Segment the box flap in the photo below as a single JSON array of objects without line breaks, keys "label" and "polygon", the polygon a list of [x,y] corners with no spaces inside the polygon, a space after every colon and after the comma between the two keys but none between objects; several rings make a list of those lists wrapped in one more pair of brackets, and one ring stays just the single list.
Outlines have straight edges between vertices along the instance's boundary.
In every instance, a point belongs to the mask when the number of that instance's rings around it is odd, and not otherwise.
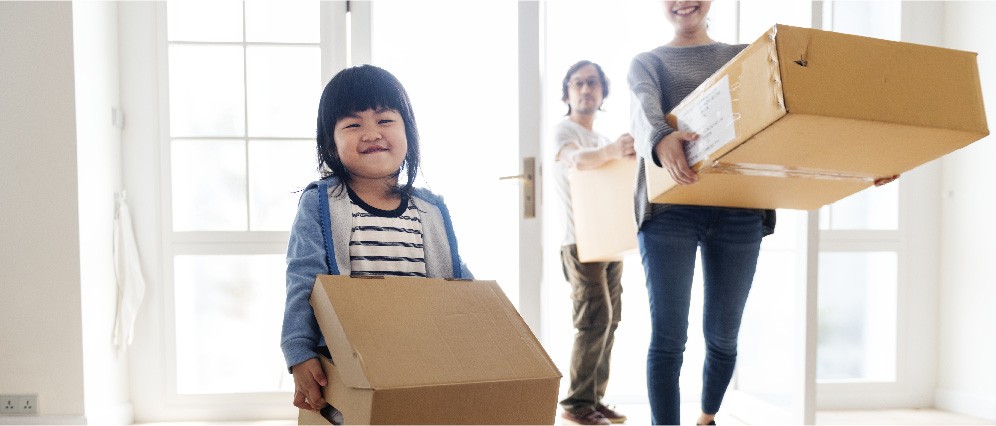
[{"label": "box flap", "polygon": [[988,134],[978,70],[977,53],[805,28],[776,25],[776,43],[786,106],[790,114],[796,113],[884,122]]},{"label": "box flap", "polygon": [[465,281],[423,278],[393,277],[359,278],[340,276],[318,275],[311,301],[335,362],[344,380],[376,389],[436,384],[561,377],[556,367],[495,281]]}]

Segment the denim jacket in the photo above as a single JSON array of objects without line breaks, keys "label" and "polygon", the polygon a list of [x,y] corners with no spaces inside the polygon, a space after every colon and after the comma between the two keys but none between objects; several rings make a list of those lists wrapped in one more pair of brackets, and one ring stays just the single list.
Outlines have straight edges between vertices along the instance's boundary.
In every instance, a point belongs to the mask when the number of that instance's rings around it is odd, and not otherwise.
[{"label": "denim jacket", "polygon": [[[287,254],[286,288],[287,292],[281,339],[281,346],[288,368],[317,356],[317,348],[325,343],[309,300],[318,274],[350,275],[349,245],[352,226],[351,207],[345,190],[337,190],[340,182],[334,177],[311,183],[303,192],[299,201],[298,211],[291,230]],[[422,222],[427,276],[435,278],[474,278],[460,257],[449,213],[442,198],[423,188],[413,188],[412,199],[419,211]]]}]

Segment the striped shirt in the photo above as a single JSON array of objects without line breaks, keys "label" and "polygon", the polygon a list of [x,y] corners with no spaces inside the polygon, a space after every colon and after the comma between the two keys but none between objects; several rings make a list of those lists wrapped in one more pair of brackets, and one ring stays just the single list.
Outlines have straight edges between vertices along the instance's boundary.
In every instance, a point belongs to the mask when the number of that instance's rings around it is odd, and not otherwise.
[{"label": "striped shirt", "polygon": [[347,187],[352,213],[352,229],[349,247],[351,275],[385,275],[426,277],[426,271],[422,227],[422,223],[417,209],[409,197],[403,196],[399,208],[389,211],[375,208],[366,203]]}]

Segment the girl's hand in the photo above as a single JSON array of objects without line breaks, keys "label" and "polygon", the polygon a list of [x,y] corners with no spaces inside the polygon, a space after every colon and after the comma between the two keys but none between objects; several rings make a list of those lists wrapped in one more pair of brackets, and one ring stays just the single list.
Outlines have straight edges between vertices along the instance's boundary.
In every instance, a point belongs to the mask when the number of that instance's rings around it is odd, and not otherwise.
[{"label": "girl's hand", "polygon": [[312,358],[292,367],[291,371],[294,377],[295,387],[295,391],[293,405],[299,408],[309,410],[319,410],[324,407],[327,403],[322,396],[321,387],[327,385],[327,379],[317,358]]},{"label": "girl's hand", "polygon": [[654,151],[658,158],[663,168],[667,170],[672,178],[675,182],[682,185],[691,184],[697,182],[698,176],[689,166],[683,149],[686,141],[692,141],[697,140],[699,136],[695,133],[682,131],[674,131],[661,139],[655,147]]}]

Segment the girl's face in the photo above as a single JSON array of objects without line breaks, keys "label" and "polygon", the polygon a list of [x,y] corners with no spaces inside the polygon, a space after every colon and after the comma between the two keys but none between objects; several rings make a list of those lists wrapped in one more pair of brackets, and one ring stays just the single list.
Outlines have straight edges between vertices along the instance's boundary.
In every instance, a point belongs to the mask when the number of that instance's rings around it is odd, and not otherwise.
[{"label": "girl's face", "polygon": [[376,110],[370,109],[342,117],[336,124],[333,135],[339,157],[353,179],[375,179],[396,178],[407,153],[408,148],[404,122],[400,113],[394,109],[383,108]]},{"label": "girl's face", "polygon": [[706,18],[711,6],[711,0],[699,1],[680,1],[664,0],[664,8],[667,18],[672,24],[678,32],[690,33],[705,29],[706,25]]}]

